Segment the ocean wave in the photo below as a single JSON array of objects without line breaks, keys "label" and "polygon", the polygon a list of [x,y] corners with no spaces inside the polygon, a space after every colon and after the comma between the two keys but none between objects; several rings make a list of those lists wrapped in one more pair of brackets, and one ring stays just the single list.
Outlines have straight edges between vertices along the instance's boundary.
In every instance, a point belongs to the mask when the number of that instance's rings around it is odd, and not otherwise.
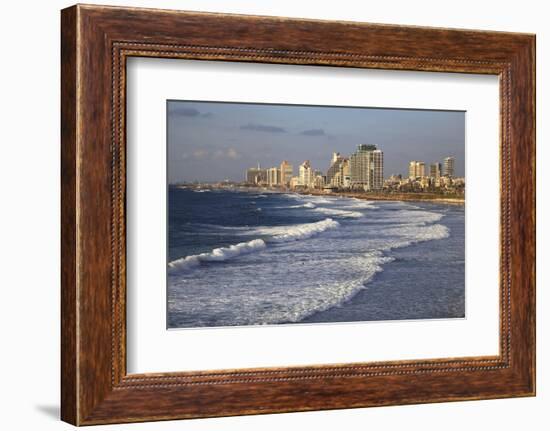
[{"label": "ocean wave", "polygon": [[296,225],[288,227],[283,231],[266,240],[268,242],[286,242],[300,240],[309,238],[314,235],[324,232],[324,231],[338,227],[340,223],[330,218],[328,218],[318,222]]},{"label": "ocean wave", "polygon": [[[232,297],[207,296],[202,289],[194,283],[185,283],[185,290],[173,289],[168,299],[170,311],[188,315],[188,310],[198,313],[192,322],[199,326],[211,326],[202,324],[202,318],[206,323],[212,314],[217,315],[216,326],[237,325],[261,325],[298,322],[318,312],[342,305],[368,286],[368,282],[379,272],[383,271],[383,265],[394,259],[378,251],[370,251],[342,261],[338,259],[325,261],[322,267],[317,269],[318,278],[312,284],[308,274],[301,271],[301,263],[295,260],[287,262],[287,267],[273,268],[275,278],[286,279],[289,274],[294,275],[293,280],[286,283],[270,284],[269,307],[266,307],[266,299],[261,295],[250,295],[250,291],[261,292],[264,286],[261,278],[249,279],[250,272],[255,270],[253,264],[245,263],[233,275],[238,278]],[[334,281],[334,274],[340,274],[344,277]],[[197,295],[189,294],[189,289],[196,290]],[[343,264],[348,268],[346,272],[341,271]],[[207,310],[205,314],[201,314],[201,310]]]},{"label": "ocean wave", "polygon": [[376,224],[380,223],[385,225],[390,224],[394,224],[398,226],[404,225],[424,226],[438,222],[446,215],[440,212],[420,210],[402,209],[384,211],[383,217],[371,218],[368,222]]},{"label": "ocean wave", "polygon": [[175,269],[179,270],[188,269],[199,265],[201,261],[224,261],[237,256],[265,249],[266,243],[261,239],[256,239],[249,241],[240,243],[226,247],[222,247],[214,249],[210,252],[193,255],[171,261],[167,266],[171,269]]},{"label": "ocean wave", "polygon": [[373,201],[368,201],[356,198],[351,198],[350,202],[348,203],[347,204],[341,208],[346,208],[367,209],[378,209],[379,207],[375,205],[374,205]]},{"label": "ocean wave", "polygon": [[311,202],[305,202],[307,203],[297,205],[293,205],[285,207],[276,207],[279,208],[283,209],[290,208],[288,209],[301,208],[315,208],[315,205]]},{"label": "ocean wave", "polygon": [[359,218],[364,216],[364,214],[358,211],[352,211],[334,208],[318,207],[314,210],[324,214],[332,216],[350,218]]},{"label": "ocean wave", "polygon": [[277,227],[268,227],[252,229],[247,229],[247,234],[266,235],[263,239],[259,238],[226,247],[217,248],[207,253],[203,253],[180,258],[168,263],[169,269],[176,270],[183,270],[198,266],[201,261],[224,261],[241,255],[263,250],[265,249],[268,243],[282,243],[306,239],[330,229],[338,227],[339,223],[332,219],[328,218],[318,222]]},{"label": "ocean wave", "polygon": [[416,243],[447,238],[450,236],[450,232],[448,228],[441,224],[433,224],[424,226],[423,225],[422,229],[418,229],[418,225],[402,225],[386,229],[380,234],[392,238],[396,237],[405,238],[409,238],[411,239],[399,240],[394,240],[386,250],[405,247]]},{"label": "ocean wave", "polygon": [[338,198],[328,198],[323,196],[311,195],[293,194],[289,193],[285,193],[284,196],[298,200],[311,202],[317,204],[329,204],[334,202]]}]

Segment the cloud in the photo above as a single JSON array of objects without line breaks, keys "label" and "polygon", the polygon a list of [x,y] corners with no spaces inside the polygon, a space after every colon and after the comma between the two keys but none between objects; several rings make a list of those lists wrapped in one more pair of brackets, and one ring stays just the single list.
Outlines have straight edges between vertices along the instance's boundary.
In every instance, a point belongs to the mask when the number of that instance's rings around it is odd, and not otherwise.
[{"label": "cloud", "polygon": [[202,159],[208,156],[208,151],[204,149],[196,149],[192,154],[195,159]]},{"label": "cloud", "polygon": [[227,158],[235,160],[236,159],[240,158],[240,156],[237,151],[233,148],[229,148],[227,151],[226,156],[227,154]]},{"label": "cloud", "polygon": [[236,160],[241,158],[241,155],[233,148],[229,148],[227,149],[219,149],[217,150],[213,153],[213,157],[219,159],[225,159]]},{"label": "cloud", "polygon": [[263,132],[272,133],[285,133],[287,132],[284,128],[276,126],[267,125],[261,124],[248,123],[247,125],[243,125],[239,128],[242,130],[247,130]]},{"label": "cloud", "polygon": [[234,160],[240,159],[242,156],[235,148],[231,147],[230,148],[224,149],[211,150],[206,148],[200,148],[196,149],[190,153],[185,152],[181,154],[181,160],[187,160],[191,159],[198,160],[217,159]]},{"label": "cloud", "polygon": [[178,106],[170,110],[169,114],[174,116],[191,117],[196,117],[209,118],[213,117],[213,113],[209,112],[202,113],[198,110],[194,108],[186,107],[182,106]]},{"label": "cloud", "polygon": [[197,109],[180,106],[179,106],[170,110],[170,114],[173,115],[191,117],[196,117],[200,115],[200,113]]},{"label": "cloud", "polygon": [[307,129],[309,130],[305,130],[300,133],[301,135],[310,136],[325,136],[326,134],[324,130],[322,129]]}]

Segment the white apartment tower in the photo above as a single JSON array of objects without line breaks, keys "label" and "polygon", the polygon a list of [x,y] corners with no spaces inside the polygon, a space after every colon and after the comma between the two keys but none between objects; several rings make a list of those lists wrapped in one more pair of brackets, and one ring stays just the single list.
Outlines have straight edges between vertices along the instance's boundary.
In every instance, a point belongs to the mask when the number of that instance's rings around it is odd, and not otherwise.
[{"label": "white apartment tower", "polygon": [[450,177],[448,178],[453,178],[455,173],[455,161],[454,157],[447,157],[443,159],[443,176]]},{"label": "white apartment tower", "polygon": [[349,162],[350,170],[350,184],[352,188],[362,188],[367,191],[380,190],[383,188],[383,171],[384,167],[383,158],[383,152],[377,149],[375,145],[367,145],[363,144],[358,146],[356,152],[350,156]]},{"label": "white apartment tower", "polygon": [[280,171],[277,167],[274,167],[267,169],[267,180],[269,187],[273,187],[277,186],[281,184],[281,180]]},{"label": "white apartment tower", "polygon": [[421,161],[418,161],[414,160],[409,162],[409,178],[414,179],[425,176],[425,163]]},{"label": "white apartment tower", "polygon": [[299,181],[298,185],[309,188],[314,186],[315,176],[314,171],[312,168],[309,160],[305,160],[299,167]]}]

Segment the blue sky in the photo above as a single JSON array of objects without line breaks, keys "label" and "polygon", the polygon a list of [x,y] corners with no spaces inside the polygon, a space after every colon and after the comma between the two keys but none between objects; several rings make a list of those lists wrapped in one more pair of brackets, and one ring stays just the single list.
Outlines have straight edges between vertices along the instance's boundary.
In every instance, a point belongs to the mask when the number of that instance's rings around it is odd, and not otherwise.
[{"label": "blue sky", "polygon": [[296,175],[298,165],[308,158],[314,168],[327,171],[333,151],[349,156],[359,144],[374,144],[384,152],[385,178],[394,173],[407,174],[409,160],[422,160],[428,165],[449,156],[455,156],[455,175],[464,176],[465,140],[465,113],[461,111],[441,111],[284,105],[181,101],[167,101],[168,178],[171,183],[182,181],[219,181],[225,179],[242,181],[246,169],[259,163],[264,167],[278,166],[282,160],[289,160],[294,166]]}]

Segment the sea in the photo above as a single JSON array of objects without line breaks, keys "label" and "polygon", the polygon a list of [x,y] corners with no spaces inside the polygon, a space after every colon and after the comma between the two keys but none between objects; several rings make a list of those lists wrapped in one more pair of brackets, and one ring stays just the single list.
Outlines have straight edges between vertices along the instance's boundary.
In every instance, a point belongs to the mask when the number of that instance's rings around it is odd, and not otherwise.
[{"label": "sea", "polygon": [[167,324],[169,328],[216,327],[230,326],[349,322],[414,319],[440,319],[463,318],[465,314],[465,206],[424,202],[370,201],[347,197],[315,196],[250,189],[196,189],[171,186],[168,192]]}]

